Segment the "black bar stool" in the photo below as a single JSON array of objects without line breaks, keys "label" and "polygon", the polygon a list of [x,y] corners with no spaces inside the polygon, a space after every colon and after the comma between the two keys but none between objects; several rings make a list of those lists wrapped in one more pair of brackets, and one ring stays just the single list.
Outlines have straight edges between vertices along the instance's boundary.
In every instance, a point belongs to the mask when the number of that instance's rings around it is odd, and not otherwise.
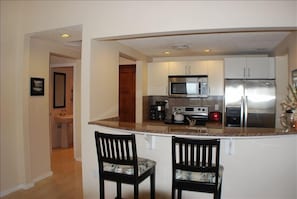
[{"label": "black bar stool", "polygon": [[223,166],[220,166],[219,162],[220,156],[220,140],[203,140],[184,138],[172,137],[172,168],[173,166],[172,175],[172,199],[175,199],[175,193],[177,188],[178,192],[178,199],[181,199],[182,195],[182,190],[194,191],[199,192],[214,193],[214,199],[221,199],[221,194],[222,182]]},{"label": "black bar stool", "polygon": [[134,185],[134,199],[138,199],[139,191],[139,184],[148,177],[150,176],[151,199],[155,199],[155,167],[156,163],[151,160],[137,157],[136,143],[134,134],[127,135],[109,134],[102,133],[95,131],[95,138],[97,151],[99,172],[100,194],[100,199],[105,199],[104,184],[104,180],[113,181],[117,183],[117,199],[121,199],[121,183],[129,184]]}]

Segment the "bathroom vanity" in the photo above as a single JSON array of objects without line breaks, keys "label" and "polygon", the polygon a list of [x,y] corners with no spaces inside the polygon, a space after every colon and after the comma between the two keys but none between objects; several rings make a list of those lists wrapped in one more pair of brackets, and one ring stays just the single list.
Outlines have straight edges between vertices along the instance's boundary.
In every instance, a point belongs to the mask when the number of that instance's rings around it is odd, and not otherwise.
[{"label": "bathroom vanity", "polygon": [[73,146],[73,115],[58,115],[54,117],[55,124],[55,128],[54,130],[56,134],[55,138],[57,139],[52,141],[54,142],[56,143],[52,145],[56,147],[57,148],[68,148]]}]

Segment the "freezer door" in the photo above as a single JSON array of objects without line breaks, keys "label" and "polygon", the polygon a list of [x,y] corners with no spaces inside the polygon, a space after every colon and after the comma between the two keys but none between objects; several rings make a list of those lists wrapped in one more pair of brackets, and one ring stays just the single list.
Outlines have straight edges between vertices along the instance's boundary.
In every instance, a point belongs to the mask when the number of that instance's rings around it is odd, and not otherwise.
[{"label": "freezer door", "polygon": [[227,118],[227,112],[228,108],[230,110],[235,109],[239,111],[240,115],[238,119],[235,121],[239,123],[239,126],[243,126],[244,116],[243,108],[244,106],[244,81],[242,80],[233,80],[227,79],[229,80],[225,80],[225,116],[226,126],[232,126],[234,122],[230,122],[230,124],[227,122],[231,119],[229,118]]},{"label": "freezer door", "polygon": [[245,83],[245,119],[245,126],[250,127],[258,127],[275,128],[275,105],[276,101],[275,96],[275,80],[246,80]]}]

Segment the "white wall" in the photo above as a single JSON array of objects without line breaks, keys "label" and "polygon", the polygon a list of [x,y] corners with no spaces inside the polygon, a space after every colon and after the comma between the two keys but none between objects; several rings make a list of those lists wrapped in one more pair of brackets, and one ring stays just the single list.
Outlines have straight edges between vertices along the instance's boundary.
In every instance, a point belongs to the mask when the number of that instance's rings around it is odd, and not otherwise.
[{"label": "white wall", "polygon": [[286,100],[288,93],[288,82],[289,84],[288,75],[288,55],[283,55],[285,56],[279,56],[275,57],[275,61],[276,71],[275,70],[276,76],[276,88],[277,86],[276,93],[276,128],[280,128],[282,127],[280,123],[280,117],[283,111],[281,106],[280,103]]},{"label": "white wall", "polygon": [[81,126],[81,62],[80,60],[76,60],[76,64],[74,68],[74,105],[73,103],[74,121],[73,123],[74,127],[73,129],[74,133],[74,156],[76,160],[81,160],[81,133],[82,135]]},{"label": "white wall", "polygon": [[[80,24],[83,26],[82,59],[81,73],[82,89],[82,147],[84,186],[84,195],[87,199],[98,187],[92,186],[92,180],[87,168],[88,163],[93,161],[92,157],[88,155],[94,146],[92,129],[87,126],[90,119],[101,118],[108,112],[112,113],[116,112],[111,107],[105,106],[104,111],[99,105],[102,101],[106,102],[107,98],[91,92],[99,85],[94,78],[98,80],[105,71],[109,74],[112,68],[106,69],[101,65],[101,61],[90,56],[101,56],[94,53],[98,50],[93,45],[92,39],[97,38],[114,37],[123,35],[168,33],[169,31],[178,32],[208,32],[224,30],[261,29],[292,27],[297,27],[296,18],[296,1],[171,1],[118,1],[105,2],[99,1],[21,1],[2,0],[0,8],[1,49],[0,88],[1,119],[0,128],[1,165],[0,172],[1,179],[0,188],[0,195],[18,189],[20,185],[32,182],[31,170],[39,163],[35,161],[27,161],[31,155],[28,145],[30,141],[29,115],[32,110],[28,106],[30,101],[27,94],[30,71],[29,43],[25,36],[30,33]],[[36,158],[49,155],[46,150],[40,150],[41,154],[31,154]],[[36,168],[37,173],[42,173],[45,168]],[[37,149],[39,144],[35,142],[36,146],[31,146]],[[113,74],[109,78],[113,80]]]},{"label": "white wall", "polygon": [[[119,64],[120,66],[119,59],[120,53],[124,53],[136,59],[145,61],[146,57],[142,56],[137,52],[128,48],[123,46],[117,42],[92,40],[91,62],[90,83],[90,108],[90,120],[109,118],[118,116],[118,86]],[[137,71],[142,71],[142,66],[138,64]]]},{"label": "white wall", "polygon": [[[295,69],[297,69],[297,30],[289,35],[277,46],[275,50],[274,55],[279,56],[284,56],[288,55],[288,59],[287,63],[289,74],[287,75],[289,75],[288,79],[290,84],[292,83],[291,71]],[[297,22],[297,18],[296,16],[296,20]]]},{"label": "white wall", "polygon": [[100,119],[114,117],[118,116],[118,77],[119,55],[116,47],[114,44],[107,42],[103,42],[92,40],[92,45],[90,75],[90,107],[92,107],[90,110],[90,119]]},{"label": "white wall", "polygon": [[[31,179],[35,180],[34,179],[49,175],[51,174],[50,161],[50,154],[51,150],[50,139],[51,134],[49,131],[49,105],[49,88],[53,88],[49,84],[49,63],[50,53],[57,53],[73,57],[80,57],[79,53],[75,51],[72,51],[63,46],[56,44],[52,42],[45,41],[38,39],[31,39],[30,46],[30,52],[29,77],[40,77],[45,79],[45,96],[29,96],[29,90],[25,93],[28,99],[29,105],[29,118],[28,116],[29,124],[29,139],[30,155],[31,175]],[[80,140],[77,140],[78,148],[80,148]],[[77,105],[79,106],[80,97],[78,97]],[[77,115],[78,121],[81,115]],[[79,128],[76,133],[80,134]],[[75,75],[81,75],[79,73]]]}]

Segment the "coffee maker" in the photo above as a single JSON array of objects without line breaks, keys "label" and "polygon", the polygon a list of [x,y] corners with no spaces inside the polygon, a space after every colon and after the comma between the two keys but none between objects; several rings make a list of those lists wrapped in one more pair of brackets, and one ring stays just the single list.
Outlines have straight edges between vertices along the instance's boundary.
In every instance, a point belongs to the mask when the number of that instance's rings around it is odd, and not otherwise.
[{"label": "coffee maker", "polygon": [[165,101],[156,101],[156,103],[155,104],[150,106],[150,119],[153,120],[164,120],[166,116],[166,112],[165,107],[167,102]]}]

